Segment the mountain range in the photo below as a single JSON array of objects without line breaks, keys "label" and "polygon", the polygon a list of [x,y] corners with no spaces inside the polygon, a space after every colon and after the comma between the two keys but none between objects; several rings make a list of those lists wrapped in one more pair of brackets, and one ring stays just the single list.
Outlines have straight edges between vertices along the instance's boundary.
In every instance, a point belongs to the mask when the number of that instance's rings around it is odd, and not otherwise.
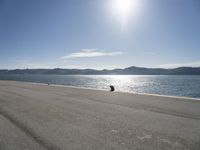
[{"label": "mountain range", "polygon": [[127,68],[121,69],[113,69],[109,70],[105,69],[104,70],[86,69],[64,69],[60,68],[50,69],[17,69],[11,70],[3,69],[5,70],[0,70],[0,74],[40,74],[59,75],[200,75],[200,67],[182,67],[170,69],[158,68],[148,68],[132,66]]}]

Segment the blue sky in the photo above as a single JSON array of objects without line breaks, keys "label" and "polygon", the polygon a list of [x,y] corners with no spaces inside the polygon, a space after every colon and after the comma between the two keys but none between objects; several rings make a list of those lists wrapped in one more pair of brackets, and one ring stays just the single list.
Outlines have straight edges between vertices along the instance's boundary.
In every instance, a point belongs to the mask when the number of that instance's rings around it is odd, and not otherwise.
[{"label": "blue sky", "polygon": [[[130,66],[159,67],[166,67],[164,68],[183,66],[200,66],[200,0],[132,0],[128,6],[119,0],[0,0],[0,69],[29,68],[94,68],[98,69],[109,68],[122,68]],[[118,6],[115,1],[120,1]]]}]

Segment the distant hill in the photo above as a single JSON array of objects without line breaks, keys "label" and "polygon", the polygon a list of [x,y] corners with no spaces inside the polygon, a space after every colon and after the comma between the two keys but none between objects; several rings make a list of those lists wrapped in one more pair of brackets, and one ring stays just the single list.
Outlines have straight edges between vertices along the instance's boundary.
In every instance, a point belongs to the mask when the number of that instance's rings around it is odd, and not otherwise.
[{"label": "distant hill", "polygon": [[86,69],[63,69],[59,68],[51,69],[24,69],[6,70],[0,70],[0,74],[40,74],[59,75],[200,75],[200,67],[182,67],[171,69],[155,68],[151,68],[137,67],[134,66],[126,68],[122,69],[115,69],[109,70],[103,69],[105,70]]}]

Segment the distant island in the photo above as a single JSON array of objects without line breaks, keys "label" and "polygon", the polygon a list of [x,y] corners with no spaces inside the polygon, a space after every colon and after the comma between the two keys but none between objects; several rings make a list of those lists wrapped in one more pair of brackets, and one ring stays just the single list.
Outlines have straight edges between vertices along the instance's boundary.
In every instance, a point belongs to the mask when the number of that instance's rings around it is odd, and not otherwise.
[{"label": "distant island", "polygon": [[59,68],[51,69],[21,69],[7,70],[9,69],[0,70],[0,74],[8,74],[6,75],[13,74],[39,74],[58,75],[200,75],[200,67],[182,67],[170,69],[158,68],[151,68],[137,67],[134,66],[130,67],[122,69],[113,69],[109,70],[105,69],[104,70],[86,69],[63,69]]}]

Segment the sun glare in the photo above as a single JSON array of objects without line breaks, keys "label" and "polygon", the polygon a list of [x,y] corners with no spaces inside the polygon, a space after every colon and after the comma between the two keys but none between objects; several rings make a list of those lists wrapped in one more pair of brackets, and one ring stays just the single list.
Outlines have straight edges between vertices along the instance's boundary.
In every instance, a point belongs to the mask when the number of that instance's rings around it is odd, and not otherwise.
[{"label": "sun glare", "polygon": [[131,17],[137,13],[139,6],[139,0],[112,0],[109,2],[111,2],[109,7],[111,12],[114,16],[116,20],[120,22],[123,26],[127,24]]}]

